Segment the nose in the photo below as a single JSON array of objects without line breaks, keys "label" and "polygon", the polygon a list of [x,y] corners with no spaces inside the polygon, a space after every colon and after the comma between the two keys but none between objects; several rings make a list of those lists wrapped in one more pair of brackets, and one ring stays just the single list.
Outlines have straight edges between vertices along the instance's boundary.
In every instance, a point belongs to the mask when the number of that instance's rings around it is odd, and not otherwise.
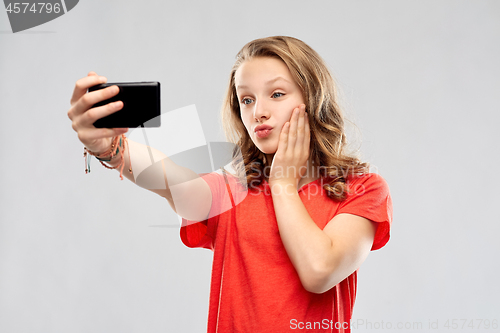
[{"label": "nose", "polygon": [[269,119],[270,115],[270,112],[268,106],[263,99],[259,99],[261,100],[256,101],[254,105],[254,117],[258,122]]}]

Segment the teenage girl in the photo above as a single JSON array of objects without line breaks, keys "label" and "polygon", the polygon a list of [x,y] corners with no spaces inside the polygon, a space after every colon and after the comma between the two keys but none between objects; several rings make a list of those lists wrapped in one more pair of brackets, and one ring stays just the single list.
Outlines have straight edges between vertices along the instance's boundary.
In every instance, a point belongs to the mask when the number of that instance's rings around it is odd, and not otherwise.
[{"label": "teenage girl", "polygon": [[[214,251],[207,332],[350,332],[350,323],[355,298],[358,269],[371,250],[379,249],[387,243],[392,219],[392,203],[387,183],[379,175],[368,172],[368,164],[347,154],[343,114],[338,104],[335,84],[324,62],[316,52],[303,42],[292,37],[277,36],[253,40],[242,48],[231,71],[221,116],[227,139],[238,147],[241,159],[233,163],[233,173],[224,169],[199,176],[190,170],[176,165],[160,152],[153,149],[156,159],[162,158],[164,188],[151,190],[166,198],[171,206],[183,219],[179,234],[185,246],[209,248]],[[107,80],[91,71],[88,76],[76,82],[68,115],[87,153],[97,156],[113,168],[124,168],[126,177],[134,182],[130,159],[136,165],[151,159],[142,146],[125,138],[126,129],[97,129],[92,125],[95,120],[117,111],[124,105],[120,101],[91,109],[96,103],[116,95],[119,89],[115,86],[89,93],[86,89]]]}]

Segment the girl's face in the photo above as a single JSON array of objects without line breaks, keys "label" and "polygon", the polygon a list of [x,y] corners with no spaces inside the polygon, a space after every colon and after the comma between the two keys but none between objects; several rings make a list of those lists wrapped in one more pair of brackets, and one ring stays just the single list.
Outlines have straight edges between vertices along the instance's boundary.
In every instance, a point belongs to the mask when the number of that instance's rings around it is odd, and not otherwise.
[{"label": "girl's face", "polygon": [[[245,127],[256,146],[271,160],[277,150],[281,130],[285,123],[290,120],[293,109],[305,103],[300,88],[294,81],[290,72],[284,62],[278,59],[269,57],[257,57],[242,63],[235,74],[235,85],[240,107],[241,118]],[[270,131],[256,131],[256,126],[265,125],[272,127]]]}]

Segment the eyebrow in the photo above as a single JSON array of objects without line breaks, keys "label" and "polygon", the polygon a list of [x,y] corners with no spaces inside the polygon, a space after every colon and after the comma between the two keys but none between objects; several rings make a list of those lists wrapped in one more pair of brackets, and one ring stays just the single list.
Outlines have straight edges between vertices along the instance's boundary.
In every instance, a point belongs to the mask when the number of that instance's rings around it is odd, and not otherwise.
[{"label": "eyebrow", "polygon": [[[290,84],[291,82],[280,76],[279,76],[275,78],[270,80],[265,83],[266,86],[270,85],[276,82],[277,81],[282,80]],[[238,85],[235,89],[248,88],[246,85]]]}]

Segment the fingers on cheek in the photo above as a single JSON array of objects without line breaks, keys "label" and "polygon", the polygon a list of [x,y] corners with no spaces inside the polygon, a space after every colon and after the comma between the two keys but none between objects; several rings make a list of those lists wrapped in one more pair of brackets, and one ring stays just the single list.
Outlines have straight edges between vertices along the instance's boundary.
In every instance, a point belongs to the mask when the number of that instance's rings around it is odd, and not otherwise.
[{"label": "fingers on cheek", "polygon": [[288,135],[290,126],[290,123],[288,122],[284,124],[282,132],[284,135]]},{"label": "fingers on cheek", "polygon": [[304,135],[305,133],[304,142],[304,155],[307,157],[305,158],[309,158],[310,140],[310,131],[309,120],[307,112],[305,112],[305,123]]}]

